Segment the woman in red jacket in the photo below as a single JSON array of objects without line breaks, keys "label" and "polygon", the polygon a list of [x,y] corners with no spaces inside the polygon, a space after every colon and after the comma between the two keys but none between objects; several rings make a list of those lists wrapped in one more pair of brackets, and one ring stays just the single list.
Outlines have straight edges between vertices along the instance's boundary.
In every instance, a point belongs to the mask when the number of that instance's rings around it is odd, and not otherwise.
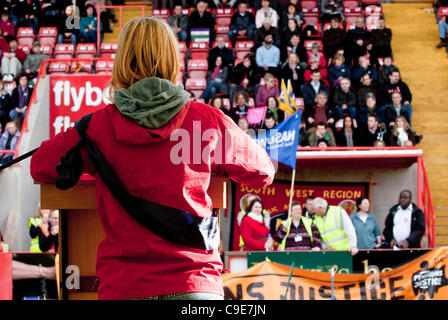
[{"label": "woman in red jacket", "polygon": [[[251,187],[261,188],[272,183],[275,171],[271,161],[266,152],[219,110],[202,103],[189,101],[189,96],[182,86],[175,86],[179,68],[178,44],[174,34],[169,26],[159,18],[135,18],[126,24],[120,34],[110,85],[114,103],[92,114],[86,134],[88,140],[99,149],[131,195],[160,205],[177,209],[183,215],[189,215],[192,221],[203,220],[212,217],[212,203],[208,190],[212,173],[225,176]],[[98,291],[100,299],[132,299],[136,298],[165,299],[222,299],[223,293],[221,274],[223,267],[218,248],[201,249],[166,240],[138,222],[126,211],[108,189],[95,167],[87,152],[81,148],[84,170],[96,178],[97,211],[106,236],[98,247],[96,276],[100,281]],[[75,127],[70,129],[43,143],[31,159],[31,174],[35,180],[45,183],[54,183],[58,176],[56,168],[63,155],[81,141]],[[163,224],[166,216],[164,211],[155,214]]]},{"label": "woman in red jacket", "polygon": [[264,221],[263,210],[263,205],[261,201],[257,199],[253,199],[249,205],[246,210],[247,214],[242,220],[240,228],[240,232],[242,239],[244,243],[243,250],[246,251],[256,251],[273,250],[273,241],[269,234],[270,230],[266,226]]}]

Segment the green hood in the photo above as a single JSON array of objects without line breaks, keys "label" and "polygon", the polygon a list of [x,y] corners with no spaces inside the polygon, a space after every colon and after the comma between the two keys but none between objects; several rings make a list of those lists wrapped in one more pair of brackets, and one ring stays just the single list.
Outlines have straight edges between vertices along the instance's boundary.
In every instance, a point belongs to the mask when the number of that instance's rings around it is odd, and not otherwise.
[{"label": "green hood", "polygon": [[121,88],[116,90],[114,96],[115,105],[121,114],[131,119],[139,125],[148,129],[158,129],[166,125],[179,112],[189,99],[189,95],[183,88],[183,86],[175,86],[172,82],[160,78],[150,77],[141,80],[135,83],[126,89]]}]

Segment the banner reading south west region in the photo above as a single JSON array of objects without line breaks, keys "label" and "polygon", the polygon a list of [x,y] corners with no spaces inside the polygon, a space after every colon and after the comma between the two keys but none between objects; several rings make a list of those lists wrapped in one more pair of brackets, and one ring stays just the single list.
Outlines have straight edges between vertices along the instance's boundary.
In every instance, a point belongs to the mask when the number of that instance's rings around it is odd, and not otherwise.
[{"label": "banner reading south west region", "polygon": [[262,300],[391,300],[448,300],[448,282],[446,269],[448,261],[448,247],[435,249],[420,257],[398,268],[384,272],[369,274],[335,274],[332,282],[330,273],[311,271],[293,268],[292,273],[289,266],[266,261],[262,262],[243,272],[223,274],[223,280],[225,299]]},{"label": "banner reading south west region", "polygon": [[106,105],[110,103],[108,91],[108,86],[111,76],[109,75],[68,75],[64,76],[50,76],[50,138],[54,137],[57,133],[63,132],[74,125],[74,123],[85,115],[105,107]]}]

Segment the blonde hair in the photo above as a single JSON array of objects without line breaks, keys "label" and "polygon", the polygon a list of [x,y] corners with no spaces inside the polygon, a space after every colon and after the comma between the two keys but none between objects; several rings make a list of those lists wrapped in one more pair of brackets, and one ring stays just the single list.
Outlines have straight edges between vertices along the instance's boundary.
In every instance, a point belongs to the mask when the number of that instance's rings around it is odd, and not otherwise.
[{"label": "blonde hair", "polygon": [[111,99],[113,99],[114,91],[120,88],[129,88],[133,83],[148,77],[159,77],[170,81],[176,84],[176,80],[179,72],[179,55],[178,42],[170,26],[161,19],[153,17],[134,18],[125,24],[119,36],[117,50],[112,72],[112,76],[110,84]]}]

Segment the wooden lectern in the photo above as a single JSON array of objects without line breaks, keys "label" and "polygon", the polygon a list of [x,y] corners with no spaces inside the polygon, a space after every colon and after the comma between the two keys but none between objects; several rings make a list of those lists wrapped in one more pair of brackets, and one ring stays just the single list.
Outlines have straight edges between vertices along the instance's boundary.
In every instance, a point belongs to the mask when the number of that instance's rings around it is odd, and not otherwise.
[{"label": "wooden lectern", "polygon": [[[59,272],[61,280],[58,284],[62,299],[77,300],[90,300],[97,299],[96,284],[96,261],[98,244],[104,239],[104,233],[96,209],[96,202],[95,179],[84,179],[71,189],[63,191],[58,189],[52,184],[41,184],[41,208],[48,209],[59,209],[60,213],[59,262],[60,260]],[[221,177],[212,176],[208,192],[212,200],[214,209],[227,208],[227,201],[228,179]],[[70,268],[66,270],[71,265],[79,267],[80,290],[66,288],[66,280],[70,273]]]}]

